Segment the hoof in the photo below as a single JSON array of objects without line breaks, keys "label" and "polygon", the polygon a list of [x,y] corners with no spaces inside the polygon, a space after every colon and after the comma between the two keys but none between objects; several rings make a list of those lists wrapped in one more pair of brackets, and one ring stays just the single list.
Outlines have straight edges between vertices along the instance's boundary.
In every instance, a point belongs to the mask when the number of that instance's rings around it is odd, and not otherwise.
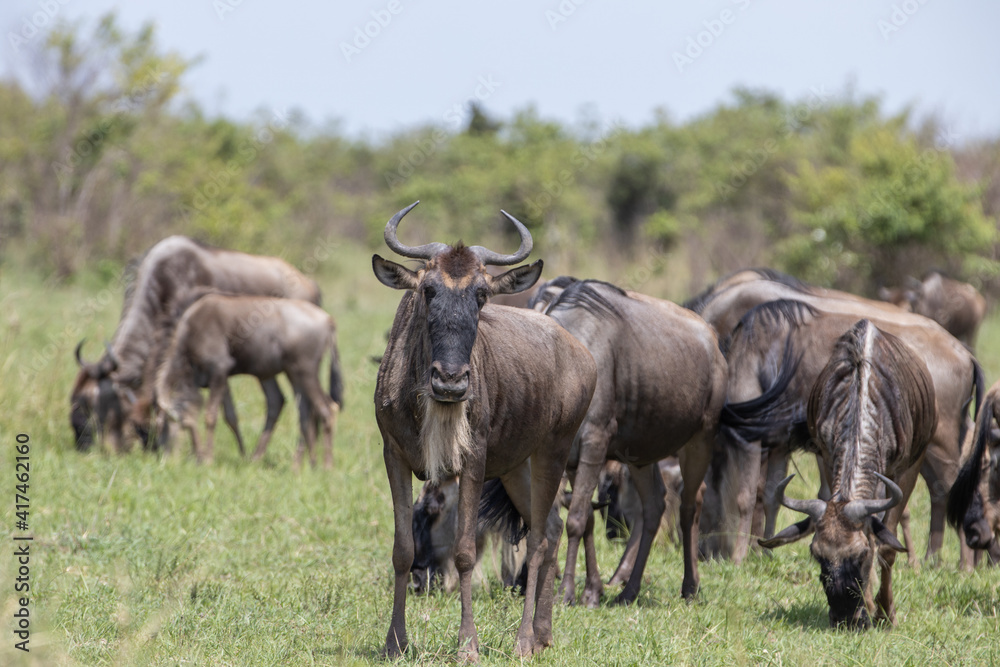
[{"label": "hoof", "polygon": [[613,604],[617,606],[627,606],[633,603],[637,596],[627,596],[624,591],[613,599]]},{"label": "hoof", "polygon": [[581,600],[581,604],[587,608],[595,608],[599,606],[603,591],[600,590],[586,589],[583,594]]}]

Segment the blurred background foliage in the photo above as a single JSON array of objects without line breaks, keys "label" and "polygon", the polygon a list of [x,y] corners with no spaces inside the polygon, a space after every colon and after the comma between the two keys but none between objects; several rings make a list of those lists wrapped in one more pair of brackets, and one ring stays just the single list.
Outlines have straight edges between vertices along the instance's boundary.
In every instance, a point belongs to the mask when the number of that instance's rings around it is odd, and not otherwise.
[{"label": "blurred background foliage", "polygon": [[420,223],[403,231],[406,243],[434,240],[511,244],[498,209],[504,208],[532,228],[540,256],[583,273],[591,256],[629,268],[645,261],[648,271],[662,271],[667,257],[689,293],[720,275],[745,266],[775,266],[810,281],[868,294],[932,266],[993,291],[998,285],[997,218],[1000,213],[1000,139],[954,140],[935,118],[918,123],[910,113],[886,115],[877,99],[817,91],[802,100],[786,100],[766,92],[740,89],[709,113],[680,125],[660,111],[649,125],[637,128],[593,121],[570,127],[543,118],[531,107],[503,120],[474,103],[460,116],[377,139],[342,137],[335,124],[317,128],[296,111],[264,112],[245,122],[209,117],[194,103],[181,101],[184,74],[196,64],[158,46],[152,25],[130,35],[109,14],[93,25],[61,24],[38,43],[27,74],[0,82],[0,236],[6,253],[15,248],[45,272],[64,280],[102,260],[126,261],[170,233],[184,233],[213,244],[302,261],[331,238],[379,247],[384,221],[402,206],[421,198]]}]

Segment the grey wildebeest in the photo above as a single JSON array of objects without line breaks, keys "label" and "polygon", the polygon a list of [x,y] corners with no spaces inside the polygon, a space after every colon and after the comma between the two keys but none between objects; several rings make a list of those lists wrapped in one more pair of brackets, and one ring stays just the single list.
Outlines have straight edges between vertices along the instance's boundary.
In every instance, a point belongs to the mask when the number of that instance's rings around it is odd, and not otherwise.
[{"label": "grey wildebeest", "polygon": [[[828,600],[830,626],[869,627],[871,616],[895,625],[895,611],[891,583],[895,552],[904,550],[894,531],[918,476],[925,450],[936,426],[934,385],[923,362],[899,339],[883,331],[867,320],[861,320],[842,336],[810,392],[807,417],[809,434],[818,445],[832,492],[830,500],[795,500],[783,495],[791,476],[780,483],[778,489],[784,505],[808,516],[761,544],[772,549],[816,532],[809,551],[822,568],[820,578]],[[876,605],[872,598],[872,577],[877,557],[882,576]]]},{"label": "grey wildebeest", "polygon": [[[697,509],[700,487],[709,463],[720,411],[725,401],[726,364],[713,329],[690,311],[675,304],[598,281],[568,279],[560,292],[541,286],[538,297],[556,296],[543,310],[586,346],[598,365],[598,384],[567,467],[574,490],[567,520],[568,549],[563,581],[564,602],[575,602],[575,566],[580,539],[584,540],[587,580],[582,600],[588,607],[598,605],[603,587],[594,552],[592,498],[604,462],[610,458],[627,464],[643,505],[642,530],[634,565],[616,602],[629,604],[637,598],[644,568],[664,510],[664,487],[657,462],[668,456],[679,456],[684,486],[681,499],[680,524],[683,537],[684,575],[681,590],[683,598],[693,597],[698,589],[697,552]],[[631,555],[627,549],[623,565]]]},{"label": "grey wildebeest", "polygon": [[[924,360],[934,382],[938,406],[937,429],[929,446],[922,472],[931,494],[930,537],[925,558],[932,558],[942,546],[945,518],[945,500],[958,471],[962,444],[970,425],[968,407],[975,393],[977,414],[983,390],[983,373],[969,350],[935,322],[923,316],[906,312],[887,303],[869,300],[845,293],[809,286],[783,274],[768,270],[746,270],[723,279],[686,304],[727,336],[749,310],[766,302],[784,299],[798,300],[827,316],[841,315],[840,323],[827,334],[826,350],[832,349],[833,340],[847,330],[849,323],[864,318],[872,320],[878,327],[900,337]],[[737,447],[717,447],[717,452],[745,457],[731,465],[740,475],[737,485],[713,468],[707,479],[710,488],[705,497],[718,497],[716,484],[724,485],[722,493],[728,495],[728,488],[738,488],[739,530],[734,533],[722,527],[718,532],[733,541],[720,552],[740,561],[747,554],[750,526],[757,496],[758,468],[747,463],[760,453],[760,442],[751,442],[746,452]],[[768,483],[764,487],[765,511],[771,513],[770,525],[778,504],[774,490],[776,482],[783,477],[788,449],[780,446],[788,440],[788,434],[767,444],[776,456],[769,457]],[[754,399],[763,389],[751,366],[749,372],[738,369],[737,355],[731,352],[729,402],[737,403]],[[963,542],[960,546],[962,567],[972,567],[973,555]],[[804,405],[808,384],[798,383],[800,400]],[[702,533],[714,532],[718,527],[702,523]],[[785,333],[772,333],[776,340],[782,341]]]},{"label": "grey wildebeest", "polygon": [[[105,435],[115,451],[121,450],[130,422],[144,439],[149,430],[155,375],[179,315],[179,305],[190,301],[195,290],[209,288],[228,293],[304,299],[318,305],[322,297],[316,283],[279,258],[254,255],[210,247],[183,236],[171,236],[154,245],[134,266],[135,273],[126,290],[121,319],[106,353],[98,362],[86,363],[81,358],[81,344],[76,347],[76,358],[80,369],[71,394],[71,421],[79,448],[85,449],[97,434]],[[284,403],[284,398],[275,380],[261,382],[267,403],[267,419],[254,454],[257,459],[263,454]],[[223,399],[226,420],[236,435],[242,453],[243,446],[228,390]]]},{"label": "grey wildebeest", "polygon": [[[413,512],[414,558],[411,570],[411,586],[413,591],[419,594],[440,585],[443,590],[450,593],[458,587],[458,572],[454,565],[458,522],[459,480],[457,475],[442,480],[425,482],[415,502]],[[476,543],[478,558],[476,567],[473,572],[473,586],[485,580],[482,565],[489,540],[500,552],[499,574],[504,587],[519,586],[523,591],[526,575],[523,542],[515,548],[498,530],[488,530],[481,524],[477,530]]]},{"label": "grey wildebeest", "polygon": [[987,304],[983,295],[970,284],[953,279],[935,270],[926,273],[921,282],[911,278],[903,288],[883,288],[879,290],[879,298],[934,320],[940,324],[950,333],[971,348],[974,348],[978,330],[985,316]]},{"label": "grey wildebeest", "polygon": [[[250,296],[235,296],[209,293],[203,296],[186,309],[178,322],[156,379],[156,397],[159,407],[172,419],[180,423],[190,434],[194,451],[199,461],[211,461],[217,411],[227,389],[228,377],[239,374],[250,374],[262,380],[271,380],[284,371],[292,386],[299,406],[300,428],[302,433],[294,463],[296,469],[300,467],[304,448],[308,448],[311,461],[315,466],[316,419],[324,429],[325,467],[333,467],[332,440],[343,392],[334,320],[318,306],[303,300]],[[205,447],[201,446],[197,434],[197,418],[202,406],[202,387],[210,389],[205,419],[206,431]],[[320,365],[327,351],[331,355],[329,396],[323,393],[319,378]]]},{"label": "grey wildebeest", "polygon": [[956,527],[963,526],[967,544],[976,549],[992,549],[994,556],[998,545],[996,537],[1000,532],[1000,425],[997,420],[1000,415],[1000,380],[988,390],[977,420],[973,446],[949,494],[947,511],[949,522]]},{"label": "grey wildebeest", "polygon": [[485,480],[489,480],[487,498],[512,506],[528,526],[528,570],[524,607],[515,647],[517,656],[527,656],[550,646],[556,552],[563,527],[554,503],[572,443],[590,402],[596,380],[595,363],[585,347],[551,319],[532,311],[485,303],[493,295],[523,291],[535,284],[543,266],[541,260],[490,277],[485,266],[508,266],[526,259],[532,247],[531,235],[521,223],[504,212],[521,234],[519,251],[505,256],[482,247],[433,243],[408,248],[396,239],[397,224],[416,202],[390,218],[383,234],[388,247],[402,256],[425,261],[415,272],[375,254],[372,267],[380,283],[406,291],[397,309],[389,340],[379,369],[375,394],[376,419],[384,442],[384,457],[394,508],[393,566],[395,575],[393,610],[384,651],[387,656],[399,656],[408,646],[404,608],[414,551],[412,531],[412,475],[431,480],[455,474],[460,478],[455,566],[458,571],[462,611],[458,639],[461,658],[478,659],[478,638],[472,612],[471,575],[476,559],[476,521]]}]

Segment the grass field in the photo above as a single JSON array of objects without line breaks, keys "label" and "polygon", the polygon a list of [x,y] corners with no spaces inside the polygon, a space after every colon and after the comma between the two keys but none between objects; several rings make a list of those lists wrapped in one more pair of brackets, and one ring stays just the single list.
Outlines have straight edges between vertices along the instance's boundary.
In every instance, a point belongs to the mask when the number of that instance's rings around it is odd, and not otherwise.
[{"label": "grass field", "polygon": [[[335,471],[290,471],[297,432],[293,406],[288,405],[263,463],[242,462],[224,425],[219,427],[214,465],[195,466],[184,438],[173,456],[76,454],[68,421],[68,397],[75,372],[71,351],[79,337],[88,336],[85,356],[94,357],[114,330],[121,301],[114,270],[92,271],[68,285],[50,283],[15,259],[5,263],[0,283],[0,442],[2,446],[0,553],[0,665],[334,665],[375,663],[387,629],[391,604],[391,505],[371,403],[376,371],[368,356],[380,354],[399,295],[374,281],[366,248],[342,248],[318,270],[327,309],[337,317],[347,393],[335,441]],[[691,605],[680,601],[681,557],[665,540],[654,548],[638,603],[628,608],[556,608],[555,646],[533,661],[537,664],[877,665],[1000,664],[1000,570],[981,568],[973,574],[957,573],[958,541],[949,530],[941,565],[913,570],[897,560],[895,583],[899,627],[860,633],[829,631],[826,604],[806,541],[778,550],[773,557],[751,557],[741,568],[719,562],[701,564],[701,593]],[[14,544],[14,446],[17,433],[30,435],[31,653],[16,652],[11,627],[16,608]],[[454,662],[460,606],[456,596],[433,594],[408,600],[411,649],[403,661],[417,665]],[[510,663],[522,601],[494,584],[473,596],[483,663]],[[251,445],[263,420],[263,400],[254,380],[234,380],[244,434]],[[981,358],[991,382],[1000,372],[1000,320],[993,316],[980,337]],[[913,498],[914,533],[921,555],[926,541],[927,493],[921,482]],[[789,492],[802,497],[815,487],[815,467],[801,457],[802,473]],[[609,577],[620,554],[620,546],[598,541],[602,572]],[[782,511],[780,526],[792,520],[792,512]]]}]

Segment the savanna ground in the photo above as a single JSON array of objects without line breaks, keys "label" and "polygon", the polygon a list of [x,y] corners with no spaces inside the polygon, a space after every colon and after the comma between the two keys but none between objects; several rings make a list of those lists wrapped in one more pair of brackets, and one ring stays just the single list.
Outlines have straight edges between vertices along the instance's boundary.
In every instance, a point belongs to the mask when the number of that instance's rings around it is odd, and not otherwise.
[{"label": "savanna ground", "polygon": [[[2,480],[0,664],[75,665],[334,665],[378,662],[391,609],[391,504],[371,402],[376,369],[369,356],[381,354],[399,294],[380,286],[370,273],[370,248],[344,247],[319,267],[326,308],[337,318],[347,394],[335,441],[335,470],[290,471],[297,433],[293,405],[287,405],[265,460],[257,465],[240,460],[226,426],[219,424],[214,466],[196,466],[183,438],[173,455],[77,453],[72,448],[67,399],[76,369],[71,353],[78,338],[88,336],[85,356],[94,357],[115,329],[121,301],[116,269],[83,271],[70,284],[50,282],[11,252],[0,281],[0,430]],[[598,610],[556,607],[555,646],[533,661],[537,664],[744,664],[979,665],[1000,663],[1000,570],[981,568],[971,575],[957,572],[958,538],[949,530],[940,566],[912,569],[901,559],[894,571],[899,627],[860,633],[828,630],[825,600],[805,541],[779,550],[771,557],[752,556],[741,568],[724,562],[702,563],[700,596],[689,605],[679,598],[681,554],[662,539],[653,550],[638,603],[626,609],[603,604]],[[14,443],[17,432],[31,437],[31,653],[13,650],[14,576]],[[454,662],[460,605],[456,596],[439,593],[408,599],[409,664]],[[510,663],[523,600],[500,588],[495,582],[473,595],[483,663]],[[244,435],[251,445],[263,420],[263,402],[254,380],[234,379]],[[1000,373],[1000,317],[993,315],[980,337],[980,354],[990,382]],[[927,540],[928,495],[921,482],[913,498],[914,533],[921,556]],[[800,456],[801,474],[789,491],[801,497],[816,489],[814,464]],[[605,578],[613,571],[622,547],[599,538],[599,558]],[[782,511],[780,526],[794,519],[791,512]],[[651,282],[649,293],[668,294]]]}]

